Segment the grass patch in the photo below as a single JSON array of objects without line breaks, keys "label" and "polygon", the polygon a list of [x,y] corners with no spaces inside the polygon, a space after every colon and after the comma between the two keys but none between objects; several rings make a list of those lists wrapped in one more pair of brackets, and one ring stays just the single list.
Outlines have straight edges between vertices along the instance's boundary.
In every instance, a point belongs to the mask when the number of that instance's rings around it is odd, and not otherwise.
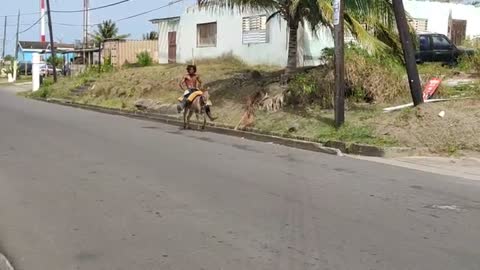
[{"label": "grass patch", "polygon": [[327,110],[315,110],[313,108],[303,113],[288,111],[273,113],[259,112],[256,127],[263,131],[273,132],[286,135],[293,135],[315,139],[325,142],[331,140],[382,146],[393,146],[397,144],[396,140],[391,136],[382,134],[376,131],[375,125],[372,124],[374,120],[381,112],[375,109],[366,109],[368,110],[359,109],[347,112],[345,125],[338,129],[334,127],[333,111]]},{"label": "grass patch", "polygon": [[82,86],[88,85],[96,80],[100,76],[97,72],[92,69],[92,70],[85,72],[78,76],[70,77],[58,77],[57,83],[53,84],[53,78],[49,77],[45,78],[42,85],[38,91],[30,93],[30,97],[45,98],[50,98],[73,99],[75,98],[72,93],[72,91]]},{"label": "grass patch", "polygon": [[480,98],[480,83],[476,82],[478,83],[470,84],[462,84],[455,86],[441,86],[439,90],[438,91],[438,95],[436,95],[440,98]]}]

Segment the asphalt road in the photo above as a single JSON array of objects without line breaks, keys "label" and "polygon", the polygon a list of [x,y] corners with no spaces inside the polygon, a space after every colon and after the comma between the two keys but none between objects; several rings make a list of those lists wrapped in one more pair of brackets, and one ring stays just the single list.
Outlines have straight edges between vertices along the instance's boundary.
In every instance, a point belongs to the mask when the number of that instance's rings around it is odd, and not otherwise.
[{"label": "asphalt road", "polygon": [[270,269],[274,270],[321,269],[360,270],[367,269],[480,270],[480,182],[431,174],[343,157],[332,156],[202,132],[181,131],[176,127],[91,112],[28,100],[0,91],[0,252],[5,253],[18,270],[71,270],[75,269],[174,270],[237,270]]}]

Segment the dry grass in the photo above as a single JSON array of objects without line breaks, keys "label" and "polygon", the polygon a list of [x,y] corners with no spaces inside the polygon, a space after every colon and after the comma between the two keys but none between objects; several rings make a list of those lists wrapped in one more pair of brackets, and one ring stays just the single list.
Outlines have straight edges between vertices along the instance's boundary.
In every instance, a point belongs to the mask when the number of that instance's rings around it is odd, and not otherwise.
[{"label": "dry grass", "polygon": [[[97,100],[106,100],[114,98],[121,99],[127,108],[133,108],[134,101],[140,98],[154,99],[162,103],[175,103],[177,98],[183,93],[179,88],[178,84],[181,78],[186,73],[185,65],[159,65],[143,68],[130,68],[122,69],[116,72],[103,74],[96,82],[92,90],[85,96],[81,99],[90,102]],[[249,67],[240,61],[233,58],[223,58],[219,60],[203,60],[197,62],[198,72],[206,85],[210,88],[213,101],[223,102],[225,98],[236,99],[240,96],[244,96],[245,92],[239,94],[237,90],[242,82],[250,78],[244,76],[252,70],[272,71],[273,67]],[[226,89],[222,93],[218,93],[217,89]]]},{"label": "dry grass", "polygon": [[[417,108],[407,109],[402,111],[389,114],[385,114],[375,120],[378,122],[376,129],[380,134],[392,136],[399,144],[414,147],[427,147],[431,152],[452,154],[464,150],[469,150],[480,151],[480,109],[480,99],[465,99],[467,100],[450,101],[442,103],[435,103],[425,104]],[[440,117],[439,112],[445,111],[445,117]]]}]

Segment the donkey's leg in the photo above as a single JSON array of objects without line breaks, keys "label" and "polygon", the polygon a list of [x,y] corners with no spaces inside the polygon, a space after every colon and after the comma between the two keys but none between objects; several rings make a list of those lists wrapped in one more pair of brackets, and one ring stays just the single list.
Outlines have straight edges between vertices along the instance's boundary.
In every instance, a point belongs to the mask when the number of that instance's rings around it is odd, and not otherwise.
[{"label": "donkey's leg", "polygon": [[193,111],[191,110],[189,110],[187,118],[187,128],[190,129],[191,129],[190,125],[190,121],[193,114]]},{"label": "donkey's leg", "polygon": [[195,114],[197,123],[198,123],[197,129],[200,130],[201,129],[200,120],[199,114],[197,111]]},{"label": "donkey's leg", "polygon": [[184,129],[187,129],[187,116],[188,110],[189,109],[185,108],[183,114]]},{"label": "donkey's leg", "polygon": [[203,115],[202,113],[203,119],[203,123],[202,130],[204,130],[206,126],[207,119],[207,115],[204,113]]}]

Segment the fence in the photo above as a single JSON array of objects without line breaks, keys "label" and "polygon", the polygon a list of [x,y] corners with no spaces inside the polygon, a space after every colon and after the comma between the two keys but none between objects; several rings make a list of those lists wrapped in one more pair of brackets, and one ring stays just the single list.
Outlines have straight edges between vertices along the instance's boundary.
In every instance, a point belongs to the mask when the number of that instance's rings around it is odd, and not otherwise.
[{"label": "fence", "polygon": [[158,40],[144,40],[140,41],[132,40],[112,40],[104,43],[103,52],[103,57],[110,57],[112,65],[116,67],[120,67],[127,63],[136,63],[137,59],[136,57],[139,52],[147,51],[156,63],[158,60]]}]

